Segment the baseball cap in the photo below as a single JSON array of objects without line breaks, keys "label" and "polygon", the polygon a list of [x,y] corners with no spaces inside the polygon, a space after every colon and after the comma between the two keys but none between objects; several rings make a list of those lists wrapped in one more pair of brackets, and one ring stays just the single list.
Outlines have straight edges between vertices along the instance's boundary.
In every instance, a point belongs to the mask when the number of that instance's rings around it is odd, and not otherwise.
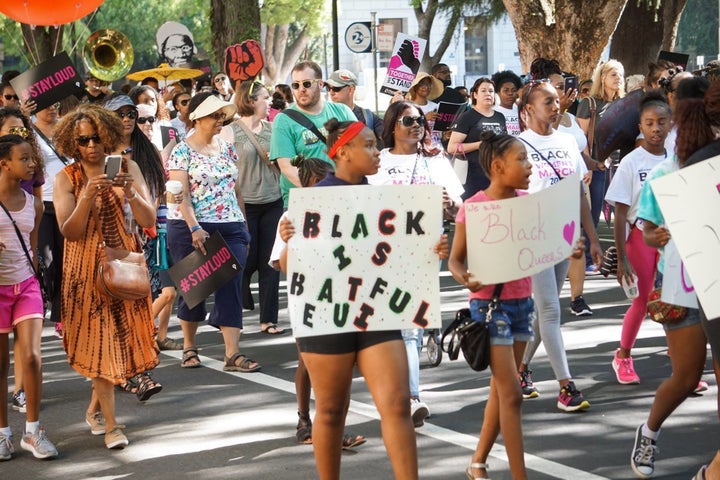
[{"label": "baseball cap", "polygon": [[330,76],[325,83],[333,87],[342,87],[350,85],[356,86],[358,84],[358,80],[356,76],[350,71],[345,69],[341,69],[333,72]]}]

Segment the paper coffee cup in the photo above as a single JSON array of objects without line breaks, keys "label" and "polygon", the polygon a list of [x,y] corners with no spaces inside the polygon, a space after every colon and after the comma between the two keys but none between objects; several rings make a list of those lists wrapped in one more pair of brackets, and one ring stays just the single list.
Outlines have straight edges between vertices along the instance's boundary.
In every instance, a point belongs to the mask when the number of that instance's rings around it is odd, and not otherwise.
[{"label": "paper coffee cup", "polygon": [[632,281],[630,282],[627,281],[627,277],[623,277],[621,281],[622,286],[628,299],[632,299],[637,298],[639,294],[637,284],[637,277],[634,273],[632,276]]},{"label": "paper coffee cup", "polygon": [[174,180],[170,180],[166,182],[166,190],[170,193],[174,194],[178,194],[182,192],[182,183],[179,181]]}]

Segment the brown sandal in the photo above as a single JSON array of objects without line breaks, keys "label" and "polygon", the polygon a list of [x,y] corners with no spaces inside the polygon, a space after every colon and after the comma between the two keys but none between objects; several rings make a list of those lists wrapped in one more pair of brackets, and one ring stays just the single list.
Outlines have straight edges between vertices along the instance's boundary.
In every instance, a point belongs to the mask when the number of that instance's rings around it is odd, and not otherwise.
[{"label": "brown sandal", "polygon": [[248,373],[254,372],[260,370],[261,366],[253,360],[238,352],[234,354],[229,358],[225,356],[225,364],[223,368],[224,371],[237,371],[241,372]]},{"label": "brown sandal", "polygon": [[181,364],[181,368],[197,368],[201,366],[201,362],[198,355],[198,351],[196,347],[189,347],[191,348],[184,349]]}]

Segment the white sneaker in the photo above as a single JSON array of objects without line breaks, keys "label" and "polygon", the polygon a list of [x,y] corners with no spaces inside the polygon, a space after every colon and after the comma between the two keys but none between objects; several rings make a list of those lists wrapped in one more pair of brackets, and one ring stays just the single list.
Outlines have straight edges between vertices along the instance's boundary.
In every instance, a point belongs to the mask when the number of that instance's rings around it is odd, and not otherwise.
[{"label": "white sneaker", "polygon": [[410,399],[411,415],[413,422],[415,428],[423,426],[425,420],[430,414],[428,406],[423,402],[418,399]]}]

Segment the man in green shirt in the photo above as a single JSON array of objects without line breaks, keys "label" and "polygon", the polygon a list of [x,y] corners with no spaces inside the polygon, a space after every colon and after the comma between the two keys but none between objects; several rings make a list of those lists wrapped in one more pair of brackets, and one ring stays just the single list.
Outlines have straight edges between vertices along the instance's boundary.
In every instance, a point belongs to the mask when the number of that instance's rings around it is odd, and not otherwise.
[{"label": "man in green shirt", "polygon": [[[310,157],[316,157],[334,165],[327,155],[327,146],[317,135],[286,114],[280,114],[274,119],[271,139],[270,154],[271,161],[276,161],[281,171],[280,185],[285,208],[288,207],[289,189],[301,186],[296,167],[291,166],[291,159],[300,154]],[[352,121],[357,120],[352,112],[345,104],[326,102],[321,95],[324,84],[322,77],[322,71],[316,62],[305,61],[296,64],[291,73],[291,84],[296,102],[290,109],[300,112],[316,127],[323,136],[327,134],[323,124],[333,117],[340,121]]]}]

